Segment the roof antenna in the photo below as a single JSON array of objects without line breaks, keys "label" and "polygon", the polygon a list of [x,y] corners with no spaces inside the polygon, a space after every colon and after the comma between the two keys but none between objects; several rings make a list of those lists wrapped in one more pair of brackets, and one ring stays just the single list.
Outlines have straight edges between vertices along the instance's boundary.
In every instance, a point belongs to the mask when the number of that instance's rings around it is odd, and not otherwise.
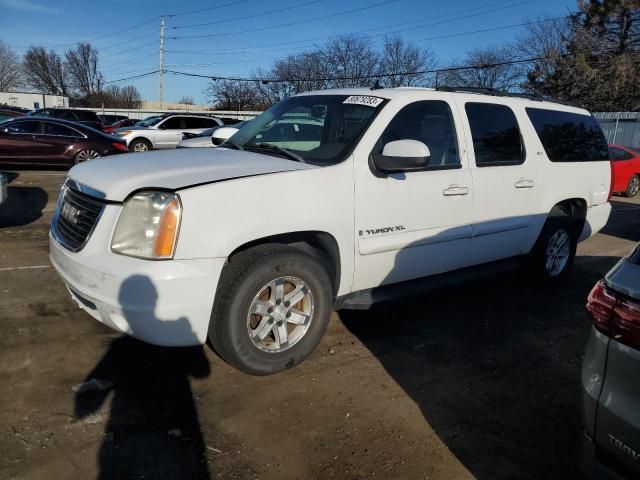
[{"label": "roof antenna", "polygon": [[377,78],[374,84],[370,89],[373,90],[383,89],[384,87],[380,85],[380,80],[378,79]]}]

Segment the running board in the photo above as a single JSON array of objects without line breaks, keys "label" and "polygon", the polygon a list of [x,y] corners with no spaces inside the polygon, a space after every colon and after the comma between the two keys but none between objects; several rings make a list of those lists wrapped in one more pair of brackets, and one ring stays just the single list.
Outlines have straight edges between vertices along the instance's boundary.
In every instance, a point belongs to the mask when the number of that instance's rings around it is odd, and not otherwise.
[{"label": "running board", "polygon": [[369,289],[354,292],[337,298],[334,306],[335,310],[343,309],[362,310],[369,310],[373,304],[391,300],[396,298],[414,295],[427,291],[450,286],[509,271],[519,268],[522,264],[524,257],[514,257],[506,259],[435,275]]}]

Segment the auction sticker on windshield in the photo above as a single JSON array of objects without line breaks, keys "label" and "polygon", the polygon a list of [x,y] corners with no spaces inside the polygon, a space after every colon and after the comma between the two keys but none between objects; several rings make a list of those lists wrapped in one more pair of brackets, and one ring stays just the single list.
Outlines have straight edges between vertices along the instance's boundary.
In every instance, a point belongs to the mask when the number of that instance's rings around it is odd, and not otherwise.
[{"label": "auction sticker on windshield", "polygon": [[363,105],[367,106],[376,107],[382,103],[384,99],[379,97],[371,96],[350,96],[344,100],[343,104],[350,104]]}]

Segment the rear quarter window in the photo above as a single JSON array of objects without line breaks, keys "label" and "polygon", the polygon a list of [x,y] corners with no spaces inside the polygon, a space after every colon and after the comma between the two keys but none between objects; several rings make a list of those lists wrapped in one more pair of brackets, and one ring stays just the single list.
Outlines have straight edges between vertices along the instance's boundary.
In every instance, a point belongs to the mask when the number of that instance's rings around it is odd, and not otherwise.
[{"label": "rear quarter window", "polygon": [[81,121],[95,121],[95,122],[99,121],[99,119],[96,113],[91,111],[87,111],[77,110],[74,112],[80,122]]},{"label": "rear quarter window", "polygon": [[568,112],[534,108],[526,108],[526,112],[535,129],[549,159],[553,162],[575,162],[598,161],[609,161],[609,150],[604,136],[596,120],[591,116]]}]

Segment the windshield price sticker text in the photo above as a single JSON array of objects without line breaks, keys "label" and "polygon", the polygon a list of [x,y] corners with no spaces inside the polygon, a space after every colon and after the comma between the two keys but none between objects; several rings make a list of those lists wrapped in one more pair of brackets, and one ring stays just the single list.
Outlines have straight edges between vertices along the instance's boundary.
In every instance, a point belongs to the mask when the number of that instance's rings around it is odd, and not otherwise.
[{"label": "windshield price sticker text", "polygon": [[376,107],[383,102],[382,98],[371,96],[350,96],[342,103],[347,104],[352,104],[368,106],[372,107]]}]

